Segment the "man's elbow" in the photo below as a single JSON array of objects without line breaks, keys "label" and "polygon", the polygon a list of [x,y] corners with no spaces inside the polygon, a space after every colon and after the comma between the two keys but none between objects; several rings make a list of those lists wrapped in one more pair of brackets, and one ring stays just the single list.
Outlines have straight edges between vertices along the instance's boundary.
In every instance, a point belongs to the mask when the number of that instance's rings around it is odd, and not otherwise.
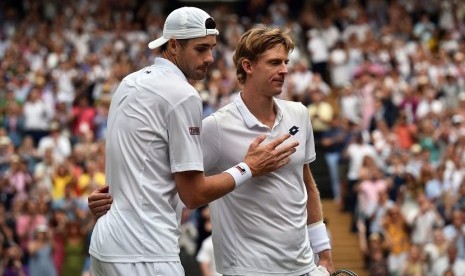
[{"label": "man's elbow", "polygon": [[193,195],[183,196],[180,195],[180,198],[183,203],[184,203],[185,207],[192,210],[200,207],[206,204],[202,198],[198,196]]}]

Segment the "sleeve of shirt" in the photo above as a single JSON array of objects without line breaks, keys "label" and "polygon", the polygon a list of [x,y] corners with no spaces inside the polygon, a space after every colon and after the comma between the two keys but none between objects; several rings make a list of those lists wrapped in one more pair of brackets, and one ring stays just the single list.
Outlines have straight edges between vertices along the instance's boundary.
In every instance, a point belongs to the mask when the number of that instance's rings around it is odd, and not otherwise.
[{"label": "sleeve of shirt", "polygon": [[218,160],[220,155],[219,152],[219,146],[220,140],[217,122],[216,121],[215,116],[211,115],[203,120],[202,125],[202,130],[201,134],[202,142],[203,155],[204,159],[203,159],[205,171],[207,175],[214,167]]},{"label": "sleeve of shirt", "polygon": [[305,147],[305,163],[307,164],[313,162],[316,158],[315,144],[312,125],[311,122],[310,117],[306,108],[302,105],[303,109],[303,113],[306,119],[305,118],[307,133],[307,137]]},{"label": "sleeve of shirt", "polygon": [[172,173],[186,171],[203,171],[203,156],[201,146],[201,138],[200,134],[202,113],[202,107],[200,98],[192,96],[185,99],[174,107],[167,115],[167,124],[169,144],[169,152],[171,168]]}]

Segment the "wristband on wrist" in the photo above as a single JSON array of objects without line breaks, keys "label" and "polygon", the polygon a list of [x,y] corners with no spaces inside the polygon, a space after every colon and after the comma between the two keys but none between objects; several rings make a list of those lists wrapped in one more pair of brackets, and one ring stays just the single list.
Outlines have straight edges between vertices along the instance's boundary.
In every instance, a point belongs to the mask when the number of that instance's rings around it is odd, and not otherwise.
[{"label": "wristband on wrist", "polygon": [[317,254],[324,250],[331,249],[330,240],[327,232],[326,227],[323,221],[319,221],[319,222],[314,223],[307,226],[308,235],[311,247],[315,254]]},{"label": "wristband on wrist", "polygon": [[246,163],[242,162],[223,172],[229,173],[233,178],[235,182],[235,186],[236,188],[245,182],[252,178],[252,173],[249,167]]}]

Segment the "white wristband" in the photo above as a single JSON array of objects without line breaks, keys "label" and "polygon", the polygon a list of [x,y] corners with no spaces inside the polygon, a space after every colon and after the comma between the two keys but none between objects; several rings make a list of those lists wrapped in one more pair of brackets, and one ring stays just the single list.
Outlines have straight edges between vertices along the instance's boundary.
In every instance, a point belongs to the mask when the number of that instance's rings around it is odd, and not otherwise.
[{"label": "white wristband", "polygon": [[331,249],[330,240],[327,233],[325,224],[321,221],[307,226],[308,235],[310,242],[311,247],[313,251],[317,254],[324,250]]},{"label": "white wristband", "polygon": [[246,163],[242,162],[232,167],[225,171],[223,172],[229,173],[233,178],[235,182],[236,188],[248,180],[252,178],[252,173],[249,167]]}]

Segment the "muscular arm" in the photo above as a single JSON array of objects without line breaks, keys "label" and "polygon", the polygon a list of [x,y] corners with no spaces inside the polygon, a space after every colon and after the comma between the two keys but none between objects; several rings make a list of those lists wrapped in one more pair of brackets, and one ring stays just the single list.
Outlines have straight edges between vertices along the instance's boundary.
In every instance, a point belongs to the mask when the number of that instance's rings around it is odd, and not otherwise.
[{"label": "muscular arm", "polygon": [[[319,222],[323,220],[323,215],[320,197],[319,191],[317,187],[314,179],[311,172],[309,164],[305,164],[303,168],[304,172],[304,182],[306,187],[307,193],[307,225],[311,225]],[[329,248],[318,253],[319,257],[319,264],[327,269],[331,273],[335,271],[333,265],[331,251]]]},{"label": "muscular arm", "polygon": [[[232,176],[228,173],[223,173],[207,177],[205,177],[203,172],[197,171],[187,171],[174,174],[177,190],[181,199],[187,208],[192,209],[202,206],[221,197],[234,190],[236,184]],[[265,174],[275,170],[289,163],[290,159],[289,156],[296,151],[297,142],[292,142],[283,146],[278,149],[277,147],[290,137],[287,134],[265,145],[259,145],[265,140],[264,136],[259,137],[252,142],[250,146],[244,161],[249,167],[253,177]],[[233,166],[236,164],[230,164]]]},{"label": "muscular arm", "polygon": [[194,209],[219,198],[235,189],[235,183],[233,177],[227,173],[223,173],[208,177],[205,177],[203,172],[199,171],[187,171],[185,172],[175,173],[174,176],[178,192],[181,199],[188,209]]},{"label": "muscular arm", "polygon": [[[202,206],[223,196],[230,192],[235,188],[236,184],[232,176],[228,173],[223,173],[208,177],[205,177],[204,173],[200,171],[187,171],[175,173],[174,176],[177,190],[180,197],[187,208],[192,209]],[[276,148],[289,138],[290,135],[283,135],[283,136],[265,145],[259,145],[264,141],[265,137],[259,137],[252,142],[244,161],[249,167],[253,177],[265,174],[280,168],[288,164],[290,160],[289,156],[295,152],[298,142],[291,142],[278,148]],[[91,212],[98,218],[103,215],[109,210],[112,203],[112,199],[108,192],[108,185],[91,193],[88,199],[88,205]]]}]

